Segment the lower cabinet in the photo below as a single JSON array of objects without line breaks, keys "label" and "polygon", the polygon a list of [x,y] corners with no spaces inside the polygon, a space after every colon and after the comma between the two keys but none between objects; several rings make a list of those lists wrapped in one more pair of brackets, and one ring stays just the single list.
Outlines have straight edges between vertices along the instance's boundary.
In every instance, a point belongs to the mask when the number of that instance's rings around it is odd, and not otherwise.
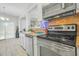
[{"label": "lower cabinet", "polygon": [[22,32],[20,35],[20,45],[21,45],[24,50],[25,48],[25,40],[26,38],[24,34]]},{"label": "lower cabinet", "polygon": [[34,51],[33,44],[34,46],[33,42],[33,38],[31,37],[26,37],[26,49],[27,53],[29,56],[33,56],[34,55]]}]

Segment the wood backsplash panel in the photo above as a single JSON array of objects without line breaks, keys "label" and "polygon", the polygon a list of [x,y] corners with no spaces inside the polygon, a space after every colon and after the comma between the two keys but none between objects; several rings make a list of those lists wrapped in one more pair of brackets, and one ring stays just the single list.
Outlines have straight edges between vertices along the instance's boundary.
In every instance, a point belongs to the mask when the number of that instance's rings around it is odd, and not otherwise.
[{"label": "wood backsplash panel", "polygon": [[52,20],[49,22],[49,26],[52,25],[59,25],[68,24],[72,24],[73,22],[74,17],[73,16],[69,16],[69,17],[56,19]]},{"label": "wood backsplash panel", "polygon": [[79,37],[79,14],[75,15],[74,18],[73,23],[76,24],[77,24],[77,34]]},{"label": "wood backsplash panel", "polygon": [[77,24],[77,32],[76,43],[76,47],[78,47],[79,49],[79,13],[75,15],[74,18],[73,23]]}]

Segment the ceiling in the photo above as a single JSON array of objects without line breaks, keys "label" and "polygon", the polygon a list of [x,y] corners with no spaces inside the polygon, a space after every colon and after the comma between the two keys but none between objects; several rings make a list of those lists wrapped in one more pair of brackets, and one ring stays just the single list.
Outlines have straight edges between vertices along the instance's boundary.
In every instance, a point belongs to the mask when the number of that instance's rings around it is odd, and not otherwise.
[{"label": "ceiling", "polygon": [[[27,11],[34,3],[0,3],[0,13],[5,14],[6,14],[14,16],[20,16],[25,15]],[[48,4],[43,3],[42,5],[44,6]]]},{"label": "ceiling", "polygon": [[25,14],[29,6],[30,6],[34,3],[0,3],[0,13],[6,14],[14,16],[20,16]]}]

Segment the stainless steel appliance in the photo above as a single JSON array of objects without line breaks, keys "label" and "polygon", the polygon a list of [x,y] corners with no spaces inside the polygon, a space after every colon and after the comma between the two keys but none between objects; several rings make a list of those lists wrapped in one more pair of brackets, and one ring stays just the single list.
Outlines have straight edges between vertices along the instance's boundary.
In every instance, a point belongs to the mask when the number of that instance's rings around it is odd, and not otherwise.
[{"label": "stainless steel appliance", "polygon": [[76,24],[67,24],[65,25],[53,25],[49,26],[48,31],[48,35],[47,35],[49,40],[52,40],[58,42],[58,44],[56,46],[59,51],[60,49],[60,55],[72,55],[70,56],[75,55],[77,55],[76,44],[76,38],[77,28],[76,30],[77,26]]},{"label": "stainless steel appliance", "polygon": [[[47,37],[45,34],[43,37],[43,35],[39,37],[49,40],[50,40],[54,43],[51,45],[53,48],[53,50],[51,50],[57,54],[55,55],[68,56],[76,56],[77,54],[76,44],[76,40],[77,28],[76,30],[77,26],[76,24],[67,24],[65,25],[52,25],[48,27],[48,32]],[[49,42],[49,44],[50,44],[50,43]]]}]

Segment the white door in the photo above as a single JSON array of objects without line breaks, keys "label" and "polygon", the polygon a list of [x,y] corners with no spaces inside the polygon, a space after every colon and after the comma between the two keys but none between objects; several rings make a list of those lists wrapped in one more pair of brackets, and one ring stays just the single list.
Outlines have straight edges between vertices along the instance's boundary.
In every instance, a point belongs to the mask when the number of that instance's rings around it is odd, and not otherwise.
[{"label": "white door", "polygon": [[20,19],[20,29],[18,30],[22,31],[20,33],[20,38],[21,44],[25,50],[25,40],[26,38],[23,30],[26,28],[26,19],[22,19],[21,21]]}]

